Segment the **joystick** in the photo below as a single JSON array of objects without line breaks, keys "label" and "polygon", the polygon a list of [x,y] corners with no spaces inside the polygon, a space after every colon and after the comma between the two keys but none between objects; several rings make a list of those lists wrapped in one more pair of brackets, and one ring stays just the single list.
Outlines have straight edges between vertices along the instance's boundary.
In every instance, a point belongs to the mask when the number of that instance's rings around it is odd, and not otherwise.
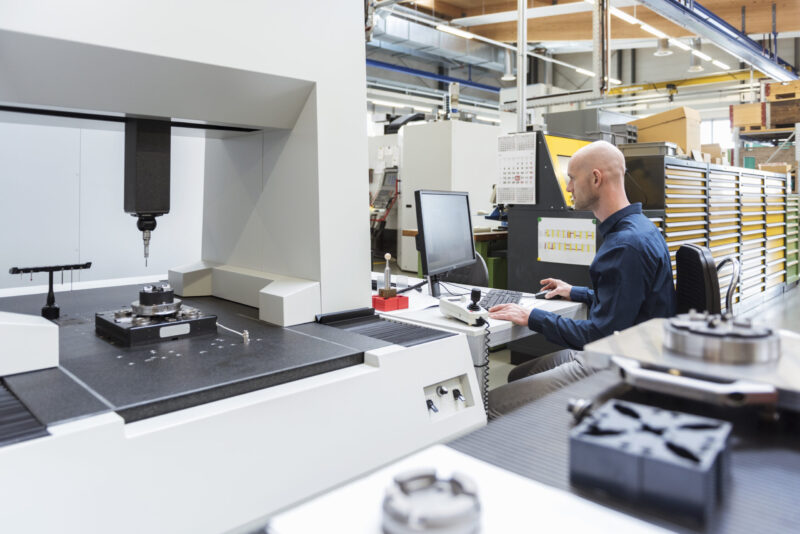
[{"label": "joystick", "polygon": [[476,288],[472,288],[470,297],[471,299],[471,303],[467,309],[471,311],[480,311],[481,309],[478,303],[481,298],[481,290]]}]

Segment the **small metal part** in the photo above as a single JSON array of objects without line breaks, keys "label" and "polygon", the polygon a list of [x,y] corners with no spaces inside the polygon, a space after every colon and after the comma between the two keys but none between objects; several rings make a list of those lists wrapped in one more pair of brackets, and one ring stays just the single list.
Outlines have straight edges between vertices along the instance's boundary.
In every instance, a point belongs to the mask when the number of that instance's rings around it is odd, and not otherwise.
[{"label": "small metal part", "polygon": [[765,363],[777,360],[780,355],[780,337],[772,329],[753,325],[750,321],[732,318],[728,315],[717,315],[701,314],[691,311],[664,322],[664,347],[679,355],[693,357],[717,363],[730,364],[742,364]]},{"label": "small metal part", "polygon": [[446,395],[450,391],[444,386],[441,385],[437,387],[436,391],[438,395],[442,397]]},{"label": "small metal part", "polygon": [[573,416],[574,420],[578,423],[589,413],[590,413],[593,407],[593,401],[589,399],[579,398],[571,398],[568,402],[567,409]]},{"label": "small metal part", "polygon": [[452,393],[455,400],[462,402],[465,402],[466,399],[465,399],[460,390],[456,388],[457,389],[453,389]]},{"label": "small metal part", "polygon": [[396,476],[386,492],[383,502],[383,532],[387,534],[419,534],[423,533],[476,534],[480,529],[480,515],[481,509],[476,486],[470,478],[460,473],[453,473],[451,478],[438,478],[435,469],[422,469],[402,473]]},{"label": "small metal part", "polygon": [[249,344],[250,342],[250,335],[248,331],[249,330],[243,330],[243,340],[244,344]]},{"label": "small metal part", "polygon": [[147,266],[148,264],[149,252],[149,248],[151,236],[151,230],[145,230],[141,233],[143,234],[144,252],[145,265]]}]

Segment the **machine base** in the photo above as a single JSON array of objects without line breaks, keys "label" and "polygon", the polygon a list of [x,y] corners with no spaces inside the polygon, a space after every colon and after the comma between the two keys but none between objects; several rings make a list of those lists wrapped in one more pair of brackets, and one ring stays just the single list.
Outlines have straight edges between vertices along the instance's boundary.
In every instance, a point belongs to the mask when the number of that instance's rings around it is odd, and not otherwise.
[{"label": "machine base", "polygon": [[115,311],[98,313],[95,317],[95,330],[98,335],[109,338],[119,344],[126,347],[135,346],[157,342],[211,334],[216,334],[217,315],[203,315],[196,317],[178,318],[172,317],[166,318],[158,317],[144,318],[141,324],[136,324],[132,321],[119,322]]}]

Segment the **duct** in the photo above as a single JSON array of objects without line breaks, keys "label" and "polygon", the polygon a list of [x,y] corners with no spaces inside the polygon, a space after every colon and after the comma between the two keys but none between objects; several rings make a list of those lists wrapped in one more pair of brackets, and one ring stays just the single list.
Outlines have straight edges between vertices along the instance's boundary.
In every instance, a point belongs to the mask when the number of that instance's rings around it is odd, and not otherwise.
[{"label": "duct", "polygon": [[374,44],[382,46],[384,43],[402,47],[407,50],[440,57],[455,62],[481,67],[491,71],[504,72],[504,59],[502,50],[484,43],[447,34],[425,25],[393,16],[376,17],[372,40]]},{"label": "duct", "polygon": [[370,59],[366,59],[366,66],[408,74],[447,83],[454,82],[459,83],[464,86],[495,93],[499,92],[499,87],[492,86],[475,82],[468,80],[441,75],[431,72]]},{"label": "duct", "polygon": [[779,81],[788,81],[798,79],[798,75],[784,67],[791,66],[776,55],[775,61],[769,58],[760,46],[744,34],[696,2],[692,3],[691,7],[681,4],[674,0],[638,0],[641,4],[690,31],[712,42],[719,47],[736,57],[747,62],[767,75]]}]

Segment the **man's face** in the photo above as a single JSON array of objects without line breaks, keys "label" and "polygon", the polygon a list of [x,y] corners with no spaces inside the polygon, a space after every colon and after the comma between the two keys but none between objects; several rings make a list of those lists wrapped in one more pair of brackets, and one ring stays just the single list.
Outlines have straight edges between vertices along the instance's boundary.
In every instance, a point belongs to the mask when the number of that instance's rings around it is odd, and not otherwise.
[{"label": "man's face", "polygon": [[587,165],[581,165],[573,159],[569,164],[567,173],[569,178],[567,189],[573,196],[575,210],[591,210],[596,202],[598,197],[596,189],[593,187],[594,179],[593,169]]}]

